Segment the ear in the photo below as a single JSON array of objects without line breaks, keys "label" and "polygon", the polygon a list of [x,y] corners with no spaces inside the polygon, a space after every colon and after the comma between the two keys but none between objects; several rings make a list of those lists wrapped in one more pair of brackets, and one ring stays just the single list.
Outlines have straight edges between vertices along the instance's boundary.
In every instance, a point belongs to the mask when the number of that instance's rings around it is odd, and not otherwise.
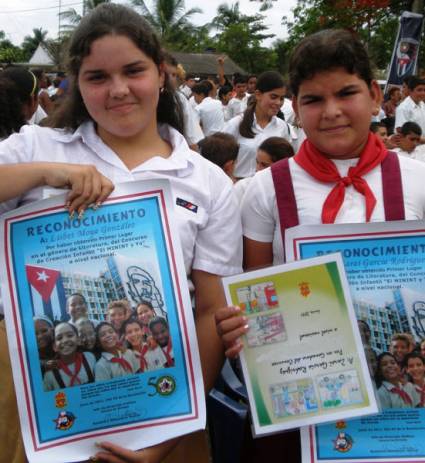
[{"label": "ear", "polygon": [[233,176],[233,174],[235,162],[234,160],[228,160],[223,166],[223,171],[229,176]]},{"label": "ear", "polygon": [[382,91],[381,88],[376,80],[371,81],[370,90],[370,94],[372,101],[373,114],[375,115],[379,114],[379,113],[383,99]]}]

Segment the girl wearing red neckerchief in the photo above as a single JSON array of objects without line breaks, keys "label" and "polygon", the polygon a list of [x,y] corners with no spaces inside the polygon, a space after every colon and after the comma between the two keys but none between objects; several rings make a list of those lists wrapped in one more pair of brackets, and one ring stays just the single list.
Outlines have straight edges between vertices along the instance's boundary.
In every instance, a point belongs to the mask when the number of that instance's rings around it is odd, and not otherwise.
[{"label": "girl wearing red neckerchief", "polygon": [[53,350],[56,352],[58,358],[57,363],[57,367],[46,372],[43,379],[44,389],[48,391],[69,387],[77,386],[94,381],[94,376],[93,372],[96,361],[95,356],[89,352],[80,352],[78,348],[79,344],[77,330],[72,324],[65,322],[56,326],[54,332]]},{"label": "girl wearing red neckerchief", "polygon": [[140,370],[140,364],[134,352],[120,345],[119,336],[117,332],[111,324],[107,322],[101,322],[96,328],[96,332],[97,348],[101,351],[101,355],[95,367],[95,377],[96,381],[108,380],[113,378],[125,376],[136,373]]},{"label": "girl wearing red neckerchief", "polygon": [[[425,190],[422,185],[425,174],[425,164],[389,152],[378,138],[368,130],[372,117],[379,111],[382,98],[380,87],[374,79],[367,52],[356,36],[345,30],[323,30],[303,39],[294,50],[289,63],[290,87],[294,112],[307,137],[294,157],[274,163],[271,168],[256,173],[245,194],[242,204],[242,217],[244,241],[244,265],[246,269],[260,268],[285,262],[284,237],[286,229],[301,224],[342,223],[360,223],[374,221],[423,219],[425,207]],[[240,337],[248,331],[247,319],[242,315],[239,307],[225,307],[215,312],[216,324],[228,357],[236,357],[243,347]],[[292,461],[300,461],[299,447],[297,433],[291,433],[291,438],[283,438],[290,448],[279,447],[274,453],[285,454]]]},{"label": "girl wearing red neckerchief", "polygon": [[419,402],[418,407],[425,407],[425,360],[420,353],[416,352],[411,353],[407,354],[404,360],[404,368],[414,386],[417,393],[419,397]]},{"label": "girl wearing red neckerchief", "polygon": [[401,370],[395,357],[390,352],[384,352],[378,356],[377,363],[377,371],[375,379],[378,389],[377,393],[380,405],[382,409],[395,408],[413,408],[417,406],[419,402],[419,397],[413,385],[409,382],[403,384],[401,380]]}]

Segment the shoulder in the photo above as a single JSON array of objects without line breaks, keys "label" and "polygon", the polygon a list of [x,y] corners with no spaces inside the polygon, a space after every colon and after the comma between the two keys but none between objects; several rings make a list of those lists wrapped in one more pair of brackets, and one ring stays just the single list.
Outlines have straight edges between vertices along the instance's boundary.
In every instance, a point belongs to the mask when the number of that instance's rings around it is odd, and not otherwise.
[{"label": "shoulder", "polygon": [[170,161],[177,164],[181,167],[178,177],[183,178],[197,182],[201,188],[210,185],[218,189],[227,186],[231,187],[232,183],[229,177],[216,165],[206,159],[196,152],[190,149],[184,137],[176,130],[168,126],[161,129],[168,128],[168,134],[164,137],[169,139],[173,149]]},{"label": "shoulder", "polygon": [[227,121],[224,127],[224,131],[229,131],[231,132],[239,129],[239,126],[242,120],[243,115],[238,115],[234,117]]}]

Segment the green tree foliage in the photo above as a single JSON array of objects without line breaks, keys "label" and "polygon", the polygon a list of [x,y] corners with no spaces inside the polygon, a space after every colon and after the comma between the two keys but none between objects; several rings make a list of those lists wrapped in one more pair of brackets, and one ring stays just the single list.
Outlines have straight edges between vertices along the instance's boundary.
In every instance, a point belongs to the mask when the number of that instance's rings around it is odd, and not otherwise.
[{"label": "green tree foliage", "polygon": [[287,26],[289,36],[286,42],[286,47],[291,49],[305,36],[326,28],[345,28],[357,34],[364,42],[375,65],[383,70],[389,63],[398,26],[398,19],[402,11],[411,8],[411,0],[298,0],[297,5],[293,10],[294,21],[290,21],[285,16],[281,22]]},{"label": "green tree foliage", "polygon": [[30,35],[25,36],[21,46],[26,60],[29,60],[37,48],[39,44],[45,44],[46,38],[48,31],[46,31],[41,28],[33,28],[33,36],[28,36]]},{"label": "green tree foliage", "polygon": [[[260,13],[253,15],[246,15],[241,13],[238,1],[231,5],[225,4],[221,4],[217,10],[217,14],[213,20],[211,25],[218,31],[213,39],[217,50],[221,52],[225,53],[244,69],[248,72],[253,73],[259,73],[267,69],[275,68],[277,61],[277,56],[274,50],[262,46],[263,40],[275,36],[267,32],[268,27],[264,23],[265,16]],[[260,11],[263,11],[271,6],[270,5],[264,4]]]},{"label": "green tree foliage", "polygon": [[201,27],[197,27],[190,22],[191,18],[198,13],[202,13],[201,8],[192,8],[186,11],[184,0],[155,0],[151,9],[148,8],[144,0],[132,0],[133,6],[138,10],[153,27],[158,34],[164,46],[168,49],[176,51],[198,51],[200,43],[204,41],[208,42],[208,25]]}]

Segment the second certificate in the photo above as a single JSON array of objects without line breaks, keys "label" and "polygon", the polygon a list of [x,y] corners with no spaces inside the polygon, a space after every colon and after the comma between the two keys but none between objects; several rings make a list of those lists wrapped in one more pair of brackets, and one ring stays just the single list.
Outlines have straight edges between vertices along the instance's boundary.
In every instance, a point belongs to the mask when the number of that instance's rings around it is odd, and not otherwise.
[{"label": "second certificate", "polygon": [[223,279],[228,303],[240,306],[248,321],[249,330],[244,341],[244,348],[241,359],[251,407],[255,434],[260,435],[297,427],[310,423],[317,423],[372,413],[377,410],[365,359],[343,268],[339,254],[327,256],[250,272]]}]

